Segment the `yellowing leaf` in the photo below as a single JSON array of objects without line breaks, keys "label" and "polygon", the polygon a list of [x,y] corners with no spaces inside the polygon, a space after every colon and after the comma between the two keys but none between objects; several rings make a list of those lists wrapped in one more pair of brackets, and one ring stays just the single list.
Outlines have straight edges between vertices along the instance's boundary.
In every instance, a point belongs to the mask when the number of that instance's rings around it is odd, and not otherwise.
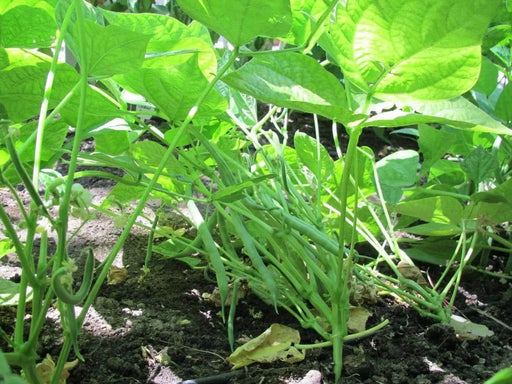
[{"label": "yellowing leaf", "polygon": [[459,338],[465,340],[477,340],[481,338],[489,337],[495,334],[484,325],[475,323],[474,323],[462,317],[452,314],[450,324]]},{"label": "yellowing leaf", "polygon": [[292,345],[300,342],[300,335],[298,331],[280,324],[272,324],[267,330],[257,337],[249,341],[236,349],[227,359],[233,365],[233,369],[237,369],[251,364],[257,362],[261,362],[266,363],[273,362],[278,360],[290,363],[301,361],[305,358],[305,352],[297,349]]},{"label": "yellowing leaf", "polygon": [[107,277],[107,283],[110,285],[116,285],[121,283],[125,281],[128,275],[128,273],[127,269],[114,266],[112,266],[109,271]]},{"label": "yellowing leaf", "polygon": [[357,333],[366,330],[366,324],[367,320],[370,315],[369,311],[363,307],[351,307],[349,310],[349,317],[347,325],[349,333]]},{"label": "yellowing leaf", "polygon": [[[55,371],[55,364],[50,354],[47,354],[41,363],[37,364],[36,369],[38,373],[40,380],[44,383],[50,383],[53,375]],[[58,383],[61,384],[65,384],[66,380],[69,376],[69,371],[75,367],[78,363],[77,359],[70,362],[66,362],[60,376]]]},{"label": "yellowing leaf", "polygon": [[421,270],[417,267],[405,261],[400,261],[397,266],[398,271],[401,273],[404,278],[409,279],[414,281],[423,287],[428,286],[427,282],[423,276]]}]

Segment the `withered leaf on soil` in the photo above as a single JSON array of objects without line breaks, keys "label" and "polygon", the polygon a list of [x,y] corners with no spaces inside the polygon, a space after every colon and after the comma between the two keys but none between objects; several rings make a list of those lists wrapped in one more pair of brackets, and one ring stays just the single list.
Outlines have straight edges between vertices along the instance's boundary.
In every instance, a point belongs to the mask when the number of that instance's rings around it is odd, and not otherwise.
[{"label": "withered leaf on soil", "polygon": [[227,359],[233,365],[233,369],[237,369],[251,364],[256,362],[265,363],[273,362],[278,360],[290,363],[301,361],[305,358],[305,352],[297,349],[292,345],[300,342],[300,335],[298,331],[280,324],[272,324],[266,331],[236,349]]}]

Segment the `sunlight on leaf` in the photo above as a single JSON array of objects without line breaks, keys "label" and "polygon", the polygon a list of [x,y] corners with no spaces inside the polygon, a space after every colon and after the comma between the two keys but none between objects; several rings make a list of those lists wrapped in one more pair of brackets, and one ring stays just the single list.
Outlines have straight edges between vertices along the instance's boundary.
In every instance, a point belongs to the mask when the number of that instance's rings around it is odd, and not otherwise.
[{"label": "sunlight on leaf", "polygon": [[237,369],[251,364],[256,362],[267,363],[277,361],[283,361],[289,363],[301,361],[305,358],[305,352],[297,349],[292,345],[300,342],[300,336],[297,330],[278,324],[272,324],[264,333],[237,348],[227,359],[233,365],[233,369]]},{"label": "sunlight on leaf", "polygon": [[54,16],[54,10],[50,1],[32,0],[18,0],[14,1],[3,1],[0,5],[0,24],[2,47],[33,48],[38,48],[51,47],[56,37],[56,31],[57,27]]},{"label": "sunlight on leaf", "polygon": [[289,0],[275,0],[271,1],[263,0],[182,0],[177,2],[189,16],[202,23],[224,37],[235,46],[240,46],[245,44],[257,36],[276,37],[285,35],[290,29],[292,22]]},{"label": "sunlight on leaf", "polygon": [[314,58],[292,52],[275,55],[262,55],[253,59],[246,65],[222,78],[222,81],[241,92],[251,95],[260,100],[282,107],[296,109],[304,112],[315,113],[342,122],[354,121],[354,115],[347,109],[346,102],[345,90],[336,77],[326,70]]},{"label": "sunlight on leaf", "polygon": [[[6,279],[0,278],[0,306],[17,305],[19,301],[19,292],[20,286],[19,284]],[[32,288],[28,286],[27,291],[26,302],[32,301]]]},{"label": "sunlight on leaf", "polygon": [[407,102],[414,100],[440,100],[456,97],[471,89],[478,79],[481,62],[481,41],[488,25],[494,16],[499,0],[479,0],[468,2],[464,0],[353,0],[349,0],[346,7],[338,7],[337,20],[330,25],[329,33],[323,40],[323,45],[343,69],[344,75],[364,91],[372,92],[381,99]]}]

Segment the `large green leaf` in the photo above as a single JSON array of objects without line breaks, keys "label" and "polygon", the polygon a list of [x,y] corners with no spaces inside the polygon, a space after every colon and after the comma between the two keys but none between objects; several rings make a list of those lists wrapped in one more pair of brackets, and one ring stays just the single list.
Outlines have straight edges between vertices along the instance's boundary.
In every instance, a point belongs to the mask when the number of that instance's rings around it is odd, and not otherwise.
[{"label": "large green leaf", "polygon": [[161,51],[159,46],[162,42],[169,41],[175,41],[180,39],[194,36],[186,25],[175,19],[164,15],[152,14],[123,13],[107,11],[103,9],[98,9],[111,25],[115,25],[127,30],[151,36],[147,48],[147,52],[156,52]]},{"label": "large green leaf", "polygon": [[484,56],[482,56],[482,61],[481,70],[478,81],[473,88],[474,91],[480,92],[488,96],[495,90],[498,82],[498,78],[499,74],[498,66],[491,62],[491,60]]},{"label": "large green leaf", "polygon": [[456,225],[460,224],[463,212],[463,208],[457,199],[449,196],[435,196],[416,200],[406,201],[397,204],[396,211],[401,214],[417,218],[426,222],[440,223]]},{"label": "large green leaf", "polygon": [[3,47],[14,48],[44,48],[52,46],[56,37],[56,31],[57,27],[54,16],[54,10],[50,2],[41,0],[17,0],[15,1],[3,1],[0,5],[0,42]]},{"label": "large green leaf", "polygon": [[[190,59],[183,63],[166,67],[144,67],[132,73],[116,76],[116,81],[131,92],[140,94],[152,103],[172,121],[185,119],[201,94],[208,85],[208,81],[199,67],[197,61],[197,55],[193,55]],[[198,109],[195,118],[208,118],[221,113],[227,109],[227,103],[216,90],[212,90]]]},{"label": "large green leaf", "polygon": [[[77,24],[77,16],[76,9],[72,14],[66,31],[65,38],[66,47],[72,52],[78,63],[82,63],[81,53],[79,48],[80,36],[79,28]],[[88,2],[86,1],[79,1],[78,3],[81,9],[82,14],[86,20],[96,23],[100,25],[104,25],[103,17],[97,12],[97,8]],[[75,0],[58,0],[55,9],[55,19],[59,28],[61,27],[66,14],[69,8]],[[86,55],[89,54],[89,49],[86,49]],[[90,44],[90,37],[88,41]]]},{"label": "large green leaf", "polygon": [[210,80],[215,76],[217,69],[217,60],[215,51],[212,45],[197,37],[186,37],[179,40],[170,40],[159,42],[157,46],[160,53],[149,54],[147,59],[143,63],[143,68],[167,67],[174,66],[181,64],[191,59],[197,60],[197,64],[205,77]]},{"label": "large green leaf", "polygon": [[[53,121],[46,125],[43,137],[43,144],[41,150],[41,161],[49,161],[60,150],[68,132],[68,125],[64,122],[60,120]],[[27,162],[34,162],[35,142],[35,136],[34,134],[37,128],[37,121],[33,121],[26,124],[21,127],[18,139],[20,143],[16,143],[18,148],[18,154],[21,160]],[[18,146],[21,142],[25,143],[19,147]]]},{"label": "large green leaf", "polygon": [[449,125],[455,128],[467,129],[482,132],[488,132],[505,135],[512,135],[512,129],[506,127],[493,118],[463,97],[459,97],[449,100],[434,102],[415,102],[410,105],[417,113],[398,109],[391,111],[381,113],[369,118],[364,122],[363,126],[367,127],[371,126],[380,127],[394,127],[411,125],[423,123],[439,123]]},{"label": "large green leaf", "polygon": [[476,193],[471,196],[471,202],[465,209],[465,216],[468,218],[475,218],[481,220],[482,224],[496,224],[509,221],[512,221],[512,179],[509,179],[494,189],[488,191]]},{"label": "large green leaf", "polygon": [[178,2],[185,12],[189,14],[191,17],[207,26],[224,37],[235,46],[240,46],[245,44],[257,36],[276,37],[285,35],[291,28],[292,20],[289,0],[275,0],[271,1],[265,0],[179,0]]},{"label": "large green leaf", "polygon": [[[87,92],[84,125],[84,132],[89,135],[87,132],[102,125],[115,118],[122,117],[128,121],[132,121],[134,116],[119,109],[117,105],[109,98],[104,95],[100,90],[93,86],[89,86]],[[75,93],[61,112],[62,119],[72,126],[76,126],[78,117],[78,113],[80,101],[80,97],[79,93]]]},{"label": "large green leaf", "polygon": [[[203,38],[201,29],[192,27],[192,25],[188,27],[176,19],[162,15],[154,14],[132,14],[106,11],[100,8],[101,12],[111,25],[115,25],[127,30],[150,36],[150,39],[146,49],[147,56],[154,59],[145,61],[144,66],[169,66],[171,57],[175,65],[189,59],[191,55],[198,53],[198,58],[199,66],[207,78],[215,74],[217,67],[215,52],[211,43]],[[158,59],[164,59],[165,65]]]},{"label": "large green leaf", "polygon": [[[33,117],[38,114],[43,97],[45,84],[50,67],[51,58],[40,53],[24,51],[14,48],[6,50],[8,54],[9,65],[0,71],[0,103],[4,105],[10,119],[14,122],[20,122]],[[51,100],[49,104],[51,109],[70,91],[79,79],[79,76],[73,67],[63,63],[57,66]]]},{"label": "large green leaf", "polygon": [[330,25],[329,33],[323,40],[325,47],[343,69],[344,75],[359,87],[381,99],[406,102],[413,100],[441,100],[456,97],[472,88],[479,76],[481,60],[480,46],[484,33],[498,6],[499,0],[400,0],[348,0],[346,7],[338,7],[337,20]]},{"label": "large green leaf", "polygon": [[258,56],[236,71],[225,76],[222,80],[230,86],[244,93],[251,95],[260,100],[279,106],[317,114],[345,123],[354,120],[352,113],[347,109],[344,89],[336,77],[323,68],[318,62],[311,57],[296,53],[287,52],[274,55],[264,55]]},{"label": "large green leaf", "polygon": [[461,168],[473,182],[478,183],[486,181],[498,171],[499,171],[499,163],[497,154],[493,154],[480,146],[477,146],[461,163]]},{"label": "large green leaf", "polygon": [[84,43],[87,47],[87,62],[86,67],[88,75],[103,76],[107,76],[134,71],[142,65],[147,44],[150,38],[150,36],[131,31],[112,25],[104,27],[97,24],[89,20],[85,20],[86,37]]}]

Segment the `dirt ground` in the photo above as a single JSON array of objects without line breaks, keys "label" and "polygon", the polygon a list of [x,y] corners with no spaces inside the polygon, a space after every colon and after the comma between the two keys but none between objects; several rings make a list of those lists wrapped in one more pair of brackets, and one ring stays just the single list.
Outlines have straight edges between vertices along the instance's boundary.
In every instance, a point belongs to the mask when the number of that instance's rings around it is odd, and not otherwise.
[{"label": "dirt ground", "polygon": [[[202,270],[193,270],[183,263],[153,255],[149,274],[141,279],[147,244],[147,233],[138,228],[129,238],[114,265],[127,269],[127,279],[116,285],[104,284],[87,317],[80,338],[80,350],[86,360],[72,370],[68,384],[119,383],[189,384],[222,383],[259,384],[265,383],[314,384],[333,382],[331,348],[310,350],[303,361],[295,364],[279,363],[253,365],[234,372],[225,359],[230,354],[226,327],[219,314],[220,308],[202,297],[204,293],[210,293],[215,289],[214,277]],[[450,328],[419,316],[415,310],[389,298],[379,300],[375,305],[368,307],[372,314],[368,326],[375,325],[386,318],[391,323],[379,332],[365,339],[348,343],[344,347],[344,366],[343,383],[388,384],[414,383],[425,384],[481,384],[499,369],[512,365],[512,285],[469,270],[462,281],[456,306],[456,314],[485,325],[494,332],[494,336],[482,340],[468,341],[459,340]],[[249,294],[238,303],[234,333],[239,345],[243,339],[256,337],[274,323],[280,323],[300,330],[302,343],[313,343],[319,339],[314,332],[301,329],[297,321],[283,310],[279,314],[255,296]],[[91,246],[98,261],[105,258],[120,233],[108,218],[100,214],[88,223],[70,245],[70,253],[76,256],[84,246]],[[62,342],[58,314],[55,310],[50,310],[38,352],[41,357],[50,354],[56,359]],[[0,262],[0,276],[18,281],[20,269],[13,257],[4,257]],[[106,194],[111,184],[101,180],[91,180],[88,186],[98,203]],[[0,324],[6,333],[11,333],[14,320],[14,309],[3,307],[0,311]],[[22,219],[5,191],[0,191],[0,200],[15,223]],[[505,255],[490,258],[495,265],[503,263]],[[421,268],[435,274],[437,269],[429,264]],[[7,347],[0,340],[0,349]],[[72,221],[71,228],[80,223]]]}]

